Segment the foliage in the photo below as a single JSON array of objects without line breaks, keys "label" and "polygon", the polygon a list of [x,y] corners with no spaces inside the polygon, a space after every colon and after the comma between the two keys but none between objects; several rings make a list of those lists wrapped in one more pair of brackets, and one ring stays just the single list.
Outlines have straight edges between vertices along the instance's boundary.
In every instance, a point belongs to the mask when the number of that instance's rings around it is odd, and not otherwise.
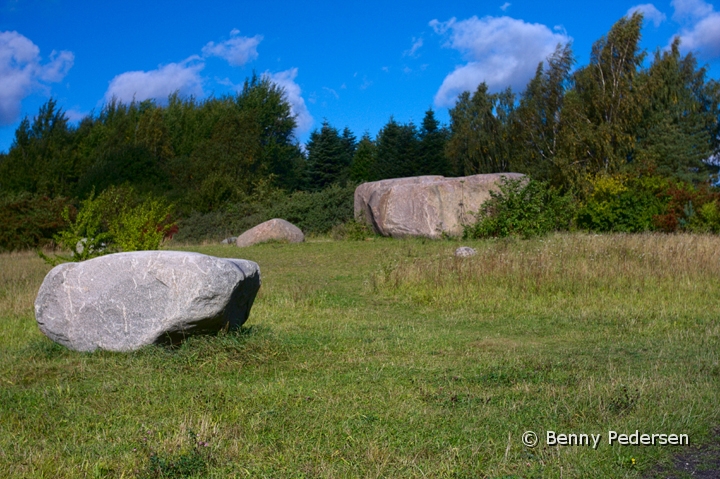
[{"label": "foliage", "polygon": [[519,104],[513,115],[513,133],[521,147],[516,150],[516,166],[519,170],[529,173],[533,178],[559,185],[565,183],[568,167],[564,164],[565,160],[563,140],[567,130],[570,126],[567,116],[562,113],[566,94],[571,85],[571,69],[574,63],[574,59],[570,44],[558,45],[555,51],[547,60],[547,68],[540,62],[535,75],[521,96]]},{"label": "foliage", "polygon": [[312,131],[307,147],[307,154],[308,158],[307,173],[308,178],[307,187],[313,191],[318,191],[334,183],[343,183],[347,181],[350,167],[356,147],[355,139],[347,128],[343,131],[343,136],[325,120],[320,130]]},{"label": "foliage", "polygon": [[638,232],[654,230],[654,217],[664,214],[667,203],[664,192],[669,186],[668,181],[659,176],[644,176],[638,177],[619,174],[615,175],[599,175],[589,180],[592,192],[587,200],[578,210],[577,223],[579,228],[600,232]]},{"label": "foliage", "polygon": [[198,242],[208,240],[216,242],[228,237],[237,235],[265,221],[275,218],[282,218],[296,225],[306,234],[324,234],[330,232],[333,228],[352,220],[354,207],[353,203],[355,184],[343,186],[334,184],[324,189],[313,192],[299,191],[292,193],[287,193],[280,190],[268,190],[264,194],[248,197],[243,201],[230,205],[224,210],[205,213],[195,213],[179,221],[179,230],[174,239],[180,242]]},{"label": "foliage", "polygon": [[511,140],[511,117],[514,109],[515,97],[510,88],[500,93],[489,94],[487,86],[483,81],[472,95],[467,91],[460,95],[455,105],[450,111],[451,123],[450,127],[451,135],[446,147],[446,154],[454,166],[455,172],[460,175],[470,175],[482,173],[510,172],[514,144]]},{"label": "foliage", "polygon": [[452,176],[453,171],[445,152],[445,148],[451,132],[445,127],[440,125],[434,115],[434,111],[430,109],[426,111],[419,133],[419,149],[420,161],[415,175],[433,175]]},{"label": "foliage", "polygon": [[76,160],[73,147],[74,139],[65,114],[57,105],[57,101],[52,98],[42,106],[32,122],[26,117],[22,120],[15,133],[15,137],[8,153],[0,163],[0,193],[20,193],[25,192],[45,196],[71,196],[72,184],[77,179]]},{"label": "foliage", "polygon": [[347,222],[353,218],[354,205],[353,204],[354,192],[356,185],[352,184],[345,186],[334,185],[317,192],[309,192],[299,191],[292,194],[283,202],[273,205],[270,209],[272,217],[282,218],[292,223],[298,227],[305,233],[317,234],[326,233],[335,226]]},{"label": "foliage", "polygon": [[305,161],[293,133],[295,121],[283,90],[264,77],[253,76],[236,95],[210,98],[201,102],[192,98],[182,99],[175,93],[165,102],[146,101],[125,103],[112,99],[97,114],[85,117],[76,128],[69,126],[67,118],[53,98],[43,105],[35,118],[22,121],[9,152],[0,158],[0,193],[28,192],[35,194],[86,199],[94,190],[98,195],[109,187],[130,184],[138,193],[164,197],[170,202],[174,202],[182,212],[210,211],[234,202],[251,193],[254,183],[272,178],[276,186],[290,190],[300,187]]},{"label": "foliage", "polygon": [[672,181],[663,193],[666,199],[666,207],[663,213],[653,218],[653,225],[661,231],[668,232],[684,231],[702,233],[720,233],[720,212],[718,208],[720,201],[720,192],[711,188],[706,184],[701,184],[698,188],[688,183]]},{"label": "foliage", "polygon": [[[0,251],[12,251],[40,247],[48,243],[49,239],[67,224],[67,220],[63,215],[63,209],[70,208],[67,199],[63,197],[50,198],[43,195],[33,195],[29,193],[20,193],[15,195],[8,195],[0,198]],[[74,209],[68,209],[68,218],[74,214]]]},{"label": "foliage", "polygon": [[519,236],[525,238],[542,235],[555,231],[571,229],[574,216],[574,200],[570,194],[561,195],[558,190],[538,181],[525,178],[514,179],[504,177],[499,184],[499,191],[490,192],[491,198],[483,204],[477,215],[477,223],[465,226],[464,238],[477,238]]},{"label": "foliage", "polygon": [[720,192],[706,184],[696,186],[691,183],[666,178],[655,175],[646,175],[638,176],[624,174],[600,175],[589,180],[592,190],[588,198],[577,211],[577,224],[579,228],[600,232],[640,232],[657,230],[670,233],[675,232],[720,233]]},{"label": "foliage", "polygon": [[375,159],[376,151],[376,145],[366,131],[357,145],[352,161],[350,169],[350,181],[360,183],[368,181],[373,181],[376,177]]},{"label": "foliage", "polygon": [[72,252],[71,258],[58,257],[59,260],[81,261],[120,250],[121,251],[156,250],[164,239],[175,229],[172,219],[172,207],[164,199],[149,197],[141,200],[131,187],[110,187],[95,198],[94,191],[87,200],[81,201],[81,206],[74,220],[70,219],[68,207],[63,213],[63,217],[68,223],[68,227],[56,236],[57,243]]},{"label": "foliage", "polygon": [[351,219],[351,220],[333,227],[330,232],[331,237],[336,240],[343,240],[360,241],[369,239],[377,235],[368,223],[359,219]]},{"label": "foliage", "polygon": [[[521,172],[562,192],[572,192],[582,202],[581,225],[596,231],[716,231],[714,200],[699,192],[700,184],[716,181],[720,155],[720,83],[709,78],[692,54],[681,55],[679,39],[649,59],[640,45],[643,17],[636,12],[619,20],[592,47],[589,63],[574,70],[575,56],[570,45],[560,45],[539,67],[523,92],[491,91],[484,82],[473,92],[463,92],[450,112],[450,125],[441,125],[430,108],[419,126],[390,119],[373,140],[367,132],[358,142],[348,127],[341,132],[326,122],[312,134],[305,153],[292,133],[296,125],[286,93],[266,76],[251,75],[237,94],[200,100],[172,95],[166,100],[123,103],[114,99],[73,127],[54,98],[41,107],[35,117],[22,120],[8,154],[0,154],[0,194],[4,197],[27,193],[34,197],[69,198],[75,203],[127,183],[139,194],[175,204],[188,239],[242,230],[274,215],[289,215],[318,233],[350,219],[347,202],[331,200],[329,185],[422,175],[459,175],[511,171]],[[21,241],[5,240],[7,244],[37,244],[50,240],[53,228],[36,228]],[[601,178],[621,178],[625,189],[615,198],[605,197]],[[650,173],[676,185],[662,192],[644,179]],[[273,188],[273,200],[262,199],[264,184]],[[337,212],[323,211],[330,204],[344,205]]]},{"label": "foliage", "polygon": [[636,12],[630,17],[623,17],[613,25],[608,34],[594,43],[591,51],[590,64],[574,72],[574,93],[581,102],[574,121],[587,123],[588,128],[578,129],[568,140],[575,142],[574,155],[580,169],[592,174],[616,174],[626,162],[634,147],[637,126],[641,119],[644,98],[636,82],[646,54],[640,50],[640,37],[643,15]]},{"label": "foliage", "polygon": [[401,124],[391,117],[389,121],[378,133],[375,144],[375,160],[376,180],[414,176],[418,170],[419,154],[419,143],[417,129],[413,123]]},{"label": "foliage", "polygon": [[668,177],[674,177],[682,181],[705,182],[715,169],[705,162],[712,156],[717,142],[717,128],[718,124],[717,105],[718,97],[712,90],[717,87],[715,82],[705,83],[706,68],[698,68],[696,59],[691,53],[682,58],[679,51],[680,41],[677,36],[669,51],[656,52],[652,63],[646,71],[642,72],[639,81],[644,100],[643,117],[638,126],[637,141],[631,161],[642,168],[653,168],[658,174]]}]

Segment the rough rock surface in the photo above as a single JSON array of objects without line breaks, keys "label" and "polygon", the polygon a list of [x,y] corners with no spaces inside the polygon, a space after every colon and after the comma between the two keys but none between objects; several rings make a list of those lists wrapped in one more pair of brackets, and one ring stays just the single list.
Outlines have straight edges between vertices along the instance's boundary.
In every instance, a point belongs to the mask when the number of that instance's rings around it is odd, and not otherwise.
[{"label": "rough rock surface", "polygon": [[271,241],[278,241],[292,243],[304,242],[304,235],[300,229],[291,223],[285,220],[275,218],[260,224],[248,230],[239,236],[236,241],[236,245],[240,247],[250,246],[256,244]]},{"label": "rough rock surface", "polygon": [[217,331],[225,327],[238,327],[246,321],[260,284],[260,272],[257,263],[240,259],[223,259],[196,253],[173,251],[141,251],[106,255],[83,262],[62,264],[52,269],[44,279],[35,302],[35,315],[40,330],[51,339],[73,350],[88,351],[99,349],[114,351],[130,351],[154,343],[179,341],[187,335]]},{"label": "rough rock surface", "polygon": [[359,185],[355,191],[354,200],[355,216],[371,224],[377,233],[386,236],[398,237],[417,236],[432,238],[439,238],[444,234],[455,236],[462,235],[463,225],[475,222],[473,214],[479,210],[483,202],[490,198],[490,191],[498,189],[498,183],[502,177],[522,179],[523,175],[516,173],[499,173],[453,178],[438,176],[424,176],[383,180]]},{"label": "rough rock surface", "polygon": [[457,248],[454,254],[457,257],[468,257],[475,256],[478,252],[473,248],[465,246],[464,246]]}]

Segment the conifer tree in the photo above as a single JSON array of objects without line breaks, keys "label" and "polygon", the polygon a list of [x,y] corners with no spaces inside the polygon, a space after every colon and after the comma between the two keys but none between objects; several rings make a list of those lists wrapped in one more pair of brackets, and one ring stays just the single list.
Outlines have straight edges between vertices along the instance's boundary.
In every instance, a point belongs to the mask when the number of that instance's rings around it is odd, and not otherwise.
[{"label": "conifer tree", "polygon": [[448,161],[445,154],[445,147],[449,136],[449,132],[446,128],[442,127],[435,117],[433,109],[428,109],[425,114],[420,130],[419,135],[420,146],[419,151],[419,165],[416,174],[423,175],[433,175],[452,176],[452,172]]},{"label": "conifer tree", "polygon": [[416,126],[411,122],[402,126],[391,117],[389,121],[379,132],[376,141],[376,166],[378,179],[396,178],[416,176],[419,169],[418,164],[418,155],[419,143]]},{"label": "conifer tree", "polygon": [[330,126],[328,122],[324,121],[320,130],[316,130],[311,133],[307,146],[308,162],[308,188],[312,190],[320,190],[334,183],[342,183],[347,180],[352,157],[350,152],[354,150],[354,138],[346,127],[342,138],[336,128]]},{"label": "conifer tree", "polygon": [[352,162],[350,172],[350,180],[357,182],[362,182],[373,181],[377,179],[375,159],[376,152],[376,148],[375,144],[366,131],[358,144]]},{"label": "conifer tree", "polygon": [[636,147],[632,159],[632,164],[645,170],[650,169],[659,175],[676,177],[688,181],[707,181],[711,170],[706,162],[715,152],[713,146],[713,137],[717,130],[719,118],[717,105],[719,98],[713,82],[705,83],[706,69],[697,67],[697,59],[690,53],[683,57],[679,53],[680,39],[676,38],[669,51],[656,51],[653,63],[639,78],[640,87],[645,102],[642,120],[639,124]]}]

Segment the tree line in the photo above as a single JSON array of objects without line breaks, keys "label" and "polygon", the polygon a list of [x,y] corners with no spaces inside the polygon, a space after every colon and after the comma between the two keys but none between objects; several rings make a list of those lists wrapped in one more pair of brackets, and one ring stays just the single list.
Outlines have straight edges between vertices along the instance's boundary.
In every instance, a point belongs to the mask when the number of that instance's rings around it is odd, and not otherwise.
[{"label": "tree line", "polygon": [[283,91],[266,78],[253,75],[237,94],[202,100],[171,95],[165,104],[149,101],[125,103],[114,100],[73,126],[55,100],[50,99],[32,120],[23,119],[7,154],[0,155],[0,196],[6,205],[41,198],[37,204],[61,198],[74,204],[114,186],[129,185],[141,195],[159,196],[174,204],[179,216],[217,212],[255,201],[268,192],[320,192],[333,185],[348,185],[389,178],[422,175],[459,176],[510,171],[521,172],[561,190],[589,195],[597,175],[654,175],[697,184],[715,179],[720,143],[720,86],[690,52],[682,56],[678,39],[666,50],[657,50],[649,61],[640,46],[643,17],[638,13],[622,18],[592,48],[589,64],[576,69],[571,45],[561,45],[539,66],[523,92],[491,92],[485,83],[460,95],[450,113],[450,125],[441,125],[430,108],[419,125],[398,122],[392,117],[373,139],[366,131],[359,139],[346,127],[342,131],[324,121],[303,147],[293,135],[296,123]]}]

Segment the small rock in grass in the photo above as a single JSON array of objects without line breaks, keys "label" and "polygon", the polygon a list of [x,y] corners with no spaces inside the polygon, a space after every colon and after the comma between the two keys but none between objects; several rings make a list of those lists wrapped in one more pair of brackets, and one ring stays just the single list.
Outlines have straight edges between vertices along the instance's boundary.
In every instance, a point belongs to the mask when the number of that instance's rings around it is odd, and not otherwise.
[{"label": "small rock in grass", "polygon": [[455,253],[454,253],[456,257],[469,257],[473,256],[477,254],[476,250],[470,247],[464,246],[463,246],[456,249]]}]

